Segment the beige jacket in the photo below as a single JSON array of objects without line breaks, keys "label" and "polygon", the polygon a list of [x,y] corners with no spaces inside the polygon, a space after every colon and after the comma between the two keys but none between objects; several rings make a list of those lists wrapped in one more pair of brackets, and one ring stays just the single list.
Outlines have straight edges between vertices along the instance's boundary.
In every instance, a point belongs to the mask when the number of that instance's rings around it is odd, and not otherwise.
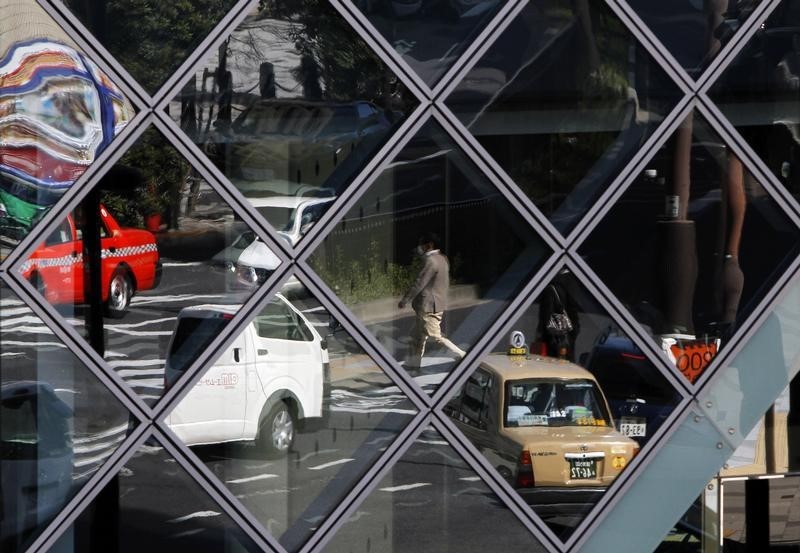
[{"label": "beige jacket", "polygon": [[424,264],[415,282],[401,300],[405,303],[411,302],[412,308],[418,312],[442,312],[446,310],[447,298],[449,283],[449,264],[446,256],[438,250],[433,250],[425,255]]}]

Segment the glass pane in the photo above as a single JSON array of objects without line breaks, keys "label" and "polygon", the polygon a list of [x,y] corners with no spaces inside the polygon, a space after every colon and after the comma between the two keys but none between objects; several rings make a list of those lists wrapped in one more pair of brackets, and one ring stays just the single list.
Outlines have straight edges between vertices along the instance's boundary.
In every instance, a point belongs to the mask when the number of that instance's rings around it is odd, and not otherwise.
[{"label": "glass pane", "polygon": [[52,519],[98,470],[106,459],[113,454],[135,424],[127,410],[29,308],[4,284],[0,282],[0,330],[0,473],[2,477],[1,517],[2,552],[22,553]]},{"label": "glass pane", "polygon": [[109,79],[79,51],[36,2],[6,2],[3,6],[3,39],[0,43],[0,260],[14,248],[92,163],[134,115],[133,107]]},{"label": "glass pane", "polygon": [[108,0],[100,2],[92,0],[64,0],[65,5],[115,58],[150,94],[154,94],[158,89],[199,45],[235,4],[237,0],[194,0],[190,2],[149,2],[141,0]]},{"label": "glass pane", "polygon": [[233,32],[169,106],[169,112],[191,138],[270,223],[294,247],[395,130],[418,102],[327,2],[297,1],[285,3],[261,2]]},{"label": "glass pane", "polygon": [[745,23],[754,10],[759,6],[761,0],[673,0],[667,3],[647,0],[627,0],[627,2],[642,19],[690,76],[696,78]]},{"label": "glass pane", "polygon": [[690,114],[580,248],[588,263],[652,336],[669,360],[693,383],[764,297],[798,251],[798,230],[772,198],[700,116]]},{"label": "glass pane", "polygon": [[547,551],[436,430],[428,427],[334,536],[325,548],[326,553],[347,553],[355,551],[376,551],[395,553],[458,551],[474,553],[493,551],[536,553]]},{"label": "glass pane", "polygon": [[560,538],[566,541],[637,453],[651,440],[678,405],[682,397],[567,268],[562,270],[545,288],[536,301],[515,322],[508,340],[500,340],[446,405],[444,412],[518,493]]},{"label": "glass pane", "polygon": [[461,151],[437,124],[426,125],[363,195],[309,259],[311,266],[426,391],[433,391],[470,346],[478,340],[540,266],[548,252],[541,239],[515,209]]},{"label": "glass pane", "polygon": [[157,441],[151,440],[134,454],[49,551],[53,553],[131,553],[145,550],[154,553],[165,553],[179,551],[241,553],[262,551],[199,486]]},{"label": "glass pane", "polygon": [[800,3],[785,0],[776,8],[714,85],[709,93],[720,109],[791,195],[800,200],[800,103],[797,98],[800,87]]},{"label": "glass pane", "polygon": [[434,86],[506,3],[499,0],[455,0],[448,2],[441,2],[422,0],[393,0],[385,2],[377,0],[352,0],[353,4],[359,9],[408,64],[430,87]]},{"label": "glass pane", "polygon": [[447,99],[447,104],[476,139],[563,234],[569,232],[650,136],[680,98],[679,90],[603,2],[548,0],[528,3]]},{"label": "glass pane", "polygon": [[[22,275],[99,351],[114,370],[151,406],[164,392],[166,358],[174,355],[184,337],[172,333],[183,313],[207,304],[227,305],[214,321],[192,331],[192,355],[180,354],[183,369],[187,368],[235,314],[240,306],[277,268],[280,261],[159,132],[150,127],[109,172],[78,209],[67,217],[48,235],[21,268]],[[254,250],[258,250],[261,264],[236,265]],[[86,215],[92,210],[98,213],[97,225]],[[97,283],[90,279],[99,273]],[[100,329],[95,331],[98,316]]]},{"label": "glass pane", "polygon": [[[412,403],[370,357],[365,353],[325,307],[296,281],[290,299],[279,294],[270,301],[201,378],[165,420],[171,429],[289,552],[298,550],[411,420],[416,411]],[[179,319],[178,332],[191,318]],[[197,313],[197,318],[212,316],[210,312]],[[167,379],[175,373],[168,365]]]}]

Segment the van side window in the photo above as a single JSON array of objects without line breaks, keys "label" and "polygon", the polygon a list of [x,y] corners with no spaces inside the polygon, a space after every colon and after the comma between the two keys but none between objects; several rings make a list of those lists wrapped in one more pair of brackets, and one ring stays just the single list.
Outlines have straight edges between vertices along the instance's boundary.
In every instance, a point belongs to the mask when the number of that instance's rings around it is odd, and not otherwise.
[{"label": "van side window", "polygon": [[274,339],[300,341],[313,341],[313,336],[310,330],[304,322],[297,317],[296,313],[287,305],[283,301],[277,300],[272,300],[255,319],[255,323],[257,334],[261,337]]}]

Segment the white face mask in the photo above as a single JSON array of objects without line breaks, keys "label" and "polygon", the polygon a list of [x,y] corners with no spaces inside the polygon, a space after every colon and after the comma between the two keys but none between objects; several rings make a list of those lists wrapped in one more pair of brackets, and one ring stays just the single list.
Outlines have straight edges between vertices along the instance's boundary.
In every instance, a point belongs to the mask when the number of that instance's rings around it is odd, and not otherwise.
[{"label": "white face mask", "polygon": [[415,249],[415,253],[419,256],[423,256],[426,252],[423,248],[423,246],[422,245],[418,245]]}]

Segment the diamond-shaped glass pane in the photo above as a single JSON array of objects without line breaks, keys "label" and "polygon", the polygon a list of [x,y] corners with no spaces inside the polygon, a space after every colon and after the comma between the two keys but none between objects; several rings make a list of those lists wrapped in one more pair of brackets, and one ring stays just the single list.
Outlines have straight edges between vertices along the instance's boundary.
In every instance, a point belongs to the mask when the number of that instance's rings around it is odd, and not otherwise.
[{"label": "diamond-shaped glass pane", "polygon": [[720,109],[783,185],[796,199],[800,199],[800,102],[797,97],[800,86],[800,4],[787,0],[779,4],[710,90],[709,94]]},{"label": "diamond-shaped glass pane", "polygon": [[[17,2],[3,5],[3,39],[0,43],[0,259],[28,234],[39,220],[108,145],[133,116],[133,108],[109,79],[73,45],[36,2]],[[46,30],[50,38],[44,38],[33,29]]]},{"label": "diamond-shaped glass pane", "polygon": [[237,0],[194,0],[190,2],[152,2],[145,0],[114,0],[106,1],[84,0],[64,0],[65,5],[115,58],[150,94],[154,94],[158,89],[199,45],[235,4]]},{"label": "diamond-shaped glass pane", "polygon": [[498,0],[455,0],[448,2],[441,2],[422,0],[351,0],[406,62],[432,88],[506,3]]},{"label": "diamond-shaped glass pane", "polygon": [[660,430],[682,399],[671,383],[622,330],[569,269],[562,269],[547,285],[532,305],[516,320],[508,338],[500,339],[443,410],[500,474],[560,538],[566,540],[634,457]]},{"label": "diamond-shaped glass pane", "polygon": [[338,531],[324,549],[328,553],[346,553],[357,551],[379,551],[389,553],[431,553],[445,551],[481,552],[496,551],[544,553],[547,549],[539,543],[435,428],[427,428]]},{"label": "diamond-shaped glass pane", "polygon": [[648,0],[626,0],[629,4],[689,75],[696,78],[745,23],[755,9],[760,4],[760,0],[750,0],[730,2],[722,1],[673,0],[669,2],[655,2]]},{"label": "diamond-shaped glass pane", "polygon": [[416,100],[328,2],[294,0],[280,3],[261,3],[232,33],[168,108],[170,115],[292,247],[322,215],[417,104]]},{"label": "diamond-shaped glass pane", "polygon": [[193,551],[199,553],[254,553],[262,551],[245,533],[156,440],[151,439],[139,448],[114,477],[86,508],[49,551],[53,553],[103,553],[111,551],[122,553],[146,551],[161,553],[180,551]]},{"label": "diamond-shaped glass pane", "polygon": [[583,257],[654,339],[690,382],[694,382],[762,299],[798,252],[799,229],[700,115],[690,114],[580,248]]},{"label": "diamond-shaped glass pane", "polygon": [[[297,282],[288,298],[281,294],[271,299],[165,419],[170,429],[196,454],[262,525],[290,551],[297,551],[354,486],[417,413],[413,405],[379,366],[363,351],[329,310]],[[213,309],[197,314],[196,320],[213,316]],[[178,323],[188,325],[195,322],[186,318]]]},{"label": "diamond-shaped glass pane", "polygon": [[[164,366],[170,361],[185,369],[219,332],[239,307],[279,265],[279,260],[219,195],[155,129],[149,129],[107,174],[77,210],[63,219],[21,266],[21,274],[87,338],[96,350],[101,350],[108,363],[149,405],[155,403],[164,391]],[[227,315],[184,335],[172,333],[184,310],[205,304],[227,304]],[[257,250],[261,262],[256,266],[237,266],[240,257]],[[98,212],[97,227],[85,214]],[[191,342],[192,354],[185,353],[187,340]]]},{"label": "diamond-shaped glass pane", "polygon": [[128,411],[102,383],[4,283],[0,283],[0,367],[0,471],[2,486],[2,517],[0,521],[3,553],[23,552],[52,519],[98,470],[106,459],[113,454],[135,424]]},{"label": "diamond-shaped glass pane", "polygon": [[447,100],[447,104],[464,125],[510,177],[562,233],[568,233],[632,158],[679,99],[679,90],[604,2],[549,0],[528,3],[486,53],[467,74]]},{"label": "diamond-shaped glass pane", "polygon": [[430,122],[416,135],[366,191],[308,260],[314,269],[395,358],[404,365],[426,391],[434,391],[458,359],[474,344],[512,301],[550,253],[548,247],[510,203],[478,169],[439,126]]}]

